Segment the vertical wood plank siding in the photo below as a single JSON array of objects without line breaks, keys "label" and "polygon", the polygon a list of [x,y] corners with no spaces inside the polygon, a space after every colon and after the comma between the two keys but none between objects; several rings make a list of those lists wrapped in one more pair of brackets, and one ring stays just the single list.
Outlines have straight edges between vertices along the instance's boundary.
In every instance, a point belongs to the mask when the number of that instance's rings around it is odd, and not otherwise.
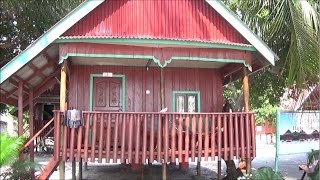
[{"label": "vertical wood plank siding", "polygon": [[249,44],[237,31],[204,0],[154,0],[150,1],[136,0],[118,0],[116,1],[106,1],[82,19],[61,36],[90,37],[128,38],[131,38],[166,39],[179,39],[184,40],[207,41],[222,43],[236,43]]},{"label": "vertical wood plank siding", "polygon": [[[101,74],[104,72],[112,72],[115,74],[122,74],[126,76],[126,111],[131,112],[156,112],[160,111],[160,76],[160,72],[159,68],[151,68],[147,71],[145,67],[107,66],[71,66],[71,72],[69,87],[69,107],[73,107],[82,110],[89,110],[89,92],[90,74]],[[219,71],[214,69],[172,68],[164,68],[165,82],[165,105],[170,113],[172,110],[172,91],[200,91],[201,112],[221,112],[223,104],[222,87],[222,82]],[[146,90],[150,90],[150,94],[146,95]]]},{"label": "vertical wood plank siding", "polygon": [[[77,162],[81,157],[86,162],[93,162],[97,160],[101,163],[102,158],[106,158],[106,163],[115,162],[132,163],[143,163],[156,161],[161,162],[174,162],[177,158],[179,162],[188,161],[189,157],[192,161],[215,160],[215,158],[227,160],[237,158],[255,158],[254,127],[254,115],[250,112],[246,113],[242,112],[228,113],[175,113],[133,112],[100,112],[84,111],[85,123],[82,127],[75,129],[71,129],[64,126],[65,136],[71,138],[71,141],[63,137],[63,149],[58,150],[59,146],[55,146],[54,156],[58,159],[59,152],[63,160],[76,158]],[[59,111],[55,111],[55,124],[58,131],[60,122],[63,118],[63,114]],[[243,125],[244,131],[240,132],[235,129],[230,127],[239,122]],[[123,136],[119,134],[120,130],[126,127],[127,135]],[[60,134],[55,130],[55,139],[59,144]],[[235,141],[231,141],[227,137],[235,137]],[[84,142],[80,147],[78,145]],[[242,135],[235,133],[243,133]],[[85,130],[83,135],[83,128]],[[77,147],[77,154],[75,150]],[[107,138],[105,142],[104,138]]]}]

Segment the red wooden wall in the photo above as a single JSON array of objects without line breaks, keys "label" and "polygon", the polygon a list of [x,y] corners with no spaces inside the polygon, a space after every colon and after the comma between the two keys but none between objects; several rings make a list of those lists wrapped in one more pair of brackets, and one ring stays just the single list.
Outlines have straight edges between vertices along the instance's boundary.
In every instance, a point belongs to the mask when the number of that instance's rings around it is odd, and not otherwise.
[{"label": "red wooden wall", "polygon": [[[89,110],[89,100],[90,78],[90,74],[101,74],[104,72],[111,72],[115,74],[124,74],[126,77],[126,111],[145,112],[156,112],[160,111],[160,68],[151,68],[147,71],[145,67],[108,66],[81,66],[71,65],[70,69],[71,71],[69,86],[68,88],[69,98],[68,106],[83,110]],[[172,111],[172,91],[200,91],[201,107],[201,112],[221,112],[223,103],[222,84],[222,80],[219,71],[214,69],[182,68],[164,68],[165,80],[165,104],[169,111]],[[146,90],[150,90],[150,94],[146,95]]]},{"label": "red wooden wall", "polygon": [[233,27],[204,0],[111,0],[107,0],[78,22],[65,33],[61,36],[73,36],[76,38],[87,37],[136,38],[163,39],[193,40],[194,41],[208,41],[220,43],[232,43],[249,44],[241,34],[236,31]]}]

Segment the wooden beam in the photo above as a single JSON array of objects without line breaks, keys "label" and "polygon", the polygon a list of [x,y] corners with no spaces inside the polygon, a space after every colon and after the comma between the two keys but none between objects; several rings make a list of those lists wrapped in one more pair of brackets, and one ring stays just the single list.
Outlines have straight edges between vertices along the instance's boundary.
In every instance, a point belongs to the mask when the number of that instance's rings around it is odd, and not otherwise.
[{"label": "wooden beam", "polygon": [[[19,81],[25,81],[23,79],[16,74],[12,76],[17,79]],[[25,82],[24,85],[29,89],[32,87],[28,82]]]},{"label": "wooden beam", "polygon": [[[33,94],[33,90],[30,90],[29,95],[29,125],[30,137],[33,137],[34,133],[34,110],[33,106],[34,102]],[[34,143],[31,143],[29,147],[30,159],[31,162],[34,162]],[[34,170],[33,168],[31,171],[31,179],[33,180],[35,179]]]},{"label": "wooden beam", "polygon": [[55,61],[48,61],[48,63],[42,67],[41,68],[41,69],[39,69],[31,75],[24,81],[27,82],[28,82],[33,78],[41,73],[42,73],[42,69],[44,70],[49,67],[53,66],[55,63]]},{"label": "wooden beam", "polygon": [[236,71],[242,68],[243,66],[243,64],[233,63],[227,65],[223,67],[222,67],[220,71],[221,71],[221,75],[224,77],[231,74]]},{"label": "wooden beam", "polygon": [[19,82],[18,91],[18,135],[21,136],[23,132],[23,81],[21,81]]},{"label": "wooden beam", "polygon": [[[61,75],[60,82],[60,109],[61,111],[65,111],[66,109],[65,102],[66,104],[66,90],[67,72],[67,61],[64,61],[61,68],[61,72],[60,77]],[[65,162],[63,161],[61,161],[59,167],[59,175],[60,179],[65,179]],[[64,136],[64,132],[62,129],[61,134],[62,139]],[[63,144],[61,144],[61,149],[63,149]]]},{"label": "wooden beam", "polygon": [[1,102],[5,104],[11,105],[17,107],[18,106],[17,99],[9,98],[1,98],[0,101]]},{"label": "wooden beam", "polygon": [[[17,88],[19,87],[19,83],[11,78],[9,79],[9,83],[10,83]],[[27,88],[23,86],[22,88],[23,92],[25,92],[27,95],[29,93],[29,89],[27,89]],[[24,81],[22,81],[23,83],[24,85]],[[19,82],[21,82],[20,80]]]},{"label": "wooden beam", "polygon": [[43,79],[46,77],[41,70],[39,70],[31,61],[29,64],[28,62],[28,66],[35,72],[33,73],[37,73],[37,75],[41,77]]}]

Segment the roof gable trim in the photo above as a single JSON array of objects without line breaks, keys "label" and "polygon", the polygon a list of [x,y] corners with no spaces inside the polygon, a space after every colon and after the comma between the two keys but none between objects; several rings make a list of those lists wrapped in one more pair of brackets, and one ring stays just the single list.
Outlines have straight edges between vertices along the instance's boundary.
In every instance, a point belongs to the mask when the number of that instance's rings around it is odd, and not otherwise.
[{"label": "roof gable trim", "polygon": [[272,65],[275,65],[275,60],[279,59],[275,53],[254,33],[248,28],[246,24],[242,21],[232,12],[219,0],[213,0],[215,1],[210,0],[206,0],[207,3],[215,10],[228,22],[241,34],[262,54]]},{"label": "roof gable trim", "polygon": [[67,30],[86,15],[102,3],[105,0],[88,0],[79,5],[77,8],[72,11],[41,36],[25,50],[14,58],[11,61],[1,68],[0,75],[0,84],[6,80],[13,74],[35,57],[43,50]]}]

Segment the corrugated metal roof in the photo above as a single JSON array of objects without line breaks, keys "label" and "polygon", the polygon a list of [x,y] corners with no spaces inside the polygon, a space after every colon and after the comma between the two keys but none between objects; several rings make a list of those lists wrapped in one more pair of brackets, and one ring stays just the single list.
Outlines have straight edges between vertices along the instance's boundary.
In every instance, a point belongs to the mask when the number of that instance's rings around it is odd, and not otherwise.
[{"label": "corrugated metal roof", "polygon": [[197,40],[187,39],[169,38],[150,37],[142,37],[124,36],[92,36],[78,35],[76,36],[63,36],[58,38],[58,39],[63,40],[82,39],[130,39],[149,40],[171,40],[175,41],[192,42],[211,43],[221,44],[230,45],[234,45],[248,47],[252,47],[252,45],[250,44],[239,43],[229,42],[216,41],[200,40],[202,39]]},{"label": "corrugated metal roof", "polygon": [[75,36],[79,37],[90,36],[98,37],[127,38],[164,39],[184,40],[203,41],[232,44],[232,43],[241,44],[249,44],[243,36],[239,33],[219,14],[206,2],[202,0],[119,0],[115,1],[106,1],[82,19],[61,36]]}]

